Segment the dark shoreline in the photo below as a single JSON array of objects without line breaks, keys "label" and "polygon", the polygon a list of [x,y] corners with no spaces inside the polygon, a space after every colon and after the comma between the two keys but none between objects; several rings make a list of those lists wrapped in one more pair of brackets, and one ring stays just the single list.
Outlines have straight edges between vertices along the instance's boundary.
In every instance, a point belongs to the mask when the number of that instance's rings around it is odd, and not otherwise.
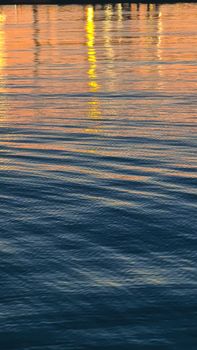
[{"label": "dark shoreline", "polygon": [[89,4],[95,4],[93,5],[106,4],[126,3],[133,4],[167,4],[186,3],[197,3],[197,0],[191,0],[187,1],[183,0],[149,0],[151,1],[145,0],[135,0],[131,1],[125,0],[114,0],[110,1],[104,0],[10,0],[0,1],[0,5],[45,5],[49,4],[58,5],[69,5],[82,4],[80,5]]}]

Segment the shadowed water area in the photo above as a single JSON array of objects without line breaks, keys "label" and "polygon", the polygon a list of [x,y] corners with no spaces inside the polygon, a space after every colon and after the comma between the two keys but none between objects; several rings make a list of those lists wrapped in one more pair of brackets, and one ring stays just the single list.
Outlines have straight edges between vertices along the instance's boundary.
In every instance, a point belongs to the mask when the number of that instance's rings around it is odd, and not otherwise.
[{"label": "shadowed water area", "polygon": [[197,336],[196,207],[196,165],[197,63],[197,4],[153,5],[119,4],[114,5],[24,6],[0,6],[0,285],[0,350],[7,350],[176,350],[197,350]]}]

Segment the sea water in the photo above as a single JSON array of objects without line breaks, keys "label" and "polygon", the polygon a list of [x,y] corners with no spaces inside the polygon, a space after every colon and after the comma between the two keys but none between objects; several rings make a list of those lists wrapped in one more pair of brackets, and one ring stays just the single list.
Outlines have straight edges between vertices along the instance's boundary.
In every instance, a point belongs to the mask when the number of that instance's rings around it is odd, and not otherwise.
[{"label": "sea water", "polygon": [[197,51],[197,28],[196,24],[197,4],[151,5],[118,3],[101,5],[0,6],[0,274],[0,350],[131,350],[151,349],[166,350],[197,350],[197,301],[196,182]]}]

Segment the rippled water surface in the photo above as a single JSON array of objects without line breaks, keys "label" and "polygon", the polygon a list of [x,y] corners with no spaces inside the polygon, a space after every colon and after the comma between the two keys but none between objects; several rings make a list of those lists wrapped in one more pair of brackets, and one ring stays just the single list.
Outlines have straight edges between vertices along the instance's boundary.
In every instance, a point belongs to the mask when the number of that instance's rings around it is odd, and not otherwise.
[{"label": "rippled water surface", "polygon": [[120,4],[115,5],[25,6],[0,6],[0,271],[0,350],[29,350],[135,350],[142,349],[197,350],[197,325],[196,219],[196,164],[197,64],[197,4],[151,5]]}]

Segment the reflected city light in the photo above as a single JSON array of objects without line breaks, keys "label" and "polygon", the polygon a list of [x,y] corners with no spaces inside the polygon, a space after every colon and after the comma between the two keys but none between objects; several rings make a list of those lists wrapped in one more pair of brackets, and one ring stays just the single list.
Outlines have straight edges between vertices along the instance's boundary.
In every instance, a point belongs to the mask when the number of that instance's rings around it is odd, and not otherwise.
[{"label": "reflected city light", "polygon": [[89,68],[88,73],[90,81],[89,80],[89,85],[91,89],[91,92],[95,92],[99,89],[99,85],[96,80],[96,61],[95,42],[95,35],[94,16],[94,10],[93,6],[89,6],[87,9],[87,17],[86,30],[87,40],[88,54]]},{"label": "reflected city light", "polygon": [[123,22],[122,24],[123,20],[122,7],[123,5],[120,3],[117,4],[117,9],[118,23],[119,27],[122,26]]},{"label": "reflected city light", "polygon": [[158,79],[158,83],[157,84],[159,88],[163,88],[163,76],[162,63],[161,65],[162,59],[162,40],[163,28],[162,17],[162,13],[160,9],[159,13],[158,20],[157,24],[158,23],[157,42],[157,57],[158,63],[157,68],[160,79]]},{"label": "reflected city light", "polygon": [[[107,61],[107,69],[106,73],[108,76],[108,85],[110,90],[113,90],[114,86],[114,68],[113,64],[114,56],[114,52],[112,42],[112,24],[113,8],[110,4],[106,6],[104,13],[105,13],[104,28],[104,45],[106,53]],[[120,21],[122,20],[121,13],[122,9],[123,8],[119,7],[119,19]]]},{"label": "reflected city light", "polygon": [[90,107],[90,117],[94,119],[100,119],[101,113],[100,109],[99,111],[100,106],[100,102],[98,100],[94,99],[93,101],[89,101],[88,104]]},{"label": "reflected city light", "polygon": [[[95,35],[94,14],[94,9],[91,5],[87,7],[86,18],[86,32],[87,42],[86,42],[88,49],[88,59],[89,65],[88,74],[89,80],[88,84],[90,88],[90,92],[94,93],[98,91],[100,86],[99,85],[97,81],[97,77],[96,70],[97,66],[96,61],[97,61],[96,57],[95,42]],[[101,114],[100,107],[100,103],[98,99],[94,96],[93,96],[92,100],[88,102],[89,110],[89,117],[92,119],[100,119]],[[86,132],[99,132],[99,129],[97,127],[93,129],[95,130],[90,129],[86,129]]]},{"label": "reflected city light", "polygon": [[162,58],[162,48],[161,50],[162,38],[163,27],[162,20],[162,13],[163,12],[159,11],[158,22],[158,40],[157,44],[158,52],[158,58],[161,62]]}]

